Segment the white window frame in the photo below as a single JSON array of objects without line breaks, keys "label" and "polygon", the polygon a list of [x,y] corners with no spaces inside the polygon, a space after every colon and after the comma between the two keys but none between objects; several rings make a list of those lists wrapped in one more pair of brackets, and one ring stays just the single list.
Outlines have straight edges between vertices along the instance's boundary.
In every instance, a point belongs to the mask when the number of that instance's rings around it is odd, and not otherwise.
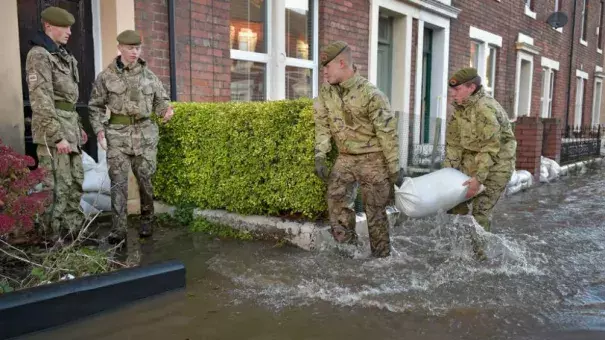
[{"label": "white window frame", "polygon": [[525,6],[524,10],[525,14],[526,15],[534,19],[536,19],[537,15],[536,12],[532,11],[531,8],[532,1],[535,1],[533,0],[525,0]]},{"label": "white window frame", "polygon": [[587,73],[580,70],[576,70],[576,95],[575,106],[574,123],[574,127],[581,127],[582,125],[583,112],[584,98],[585,85],[589,78]]},{"label": "white window frame", "polygon": [[493,96],[495,96],[496,72],[496,67],[497,63],[496,61],[499,50],[502,46],[502,37],[475,27],[471,26],[469,32],[469,36],[471,40],[479,44],[478,52],[478,61],[477,70],[479,75],[483,80],[487,79],[486,75],[487,69],[487,58],[490,46],[494,48],[495,54],[493,59],[494,65],[492,65],[492,73],[491,77],[493,84],[493,89],[485,86],[485,90]]},{"label": "white window frame", "polygon": [[555,74],[559,69],[559,62],[553,60],[548,58],[542,57],[541,60],[541,65],[543,69],[543,76],[541,100],[541,118],[552,118],[552,105],[554,90],[554,84]]},{"label": "white window frame", "polygon": [[529,92],[531,93],[532,88],[533,80],[533,67],[534,63],[533,59],[533,55],[522,51],[518,51],[517,57],[516,68],[515,96],[514,115],[515,119],[521,116],[529,116],[531,109],[531,94],[528,96],[527,109],[527,113],[520,115],[518,111],[519,111],[520,92],[521,78],[521,71],[522,61],[526,61],[530,63],[530,70],[532,70],[529,75]]},{"label": "white window frame", "polygon": [[580,29],[581,27],[580,36],[580,44],[585,45],[583,46],[588,46],[587,40],[584,40],[583,37],[585,33],[587,33],[586,34],[588,38],[588,32],[585,32],[584,31],[584,27],[586,16],[586,0],[582,0],[582,5],[581,20],[581,24]]},{"label": "white window frame", "polygon": [[[599,77],[595,77],[594,87],[593,92],[593,97],[592,118],[591,123],[592,126],[600,124],[600,117],[602,104],[603,84],[603,79]],[[600,91],[597,91],[598,87],[597,85],[600,85]]]},{"label": "white window frame", "polygon": [[282,100],[286,98],[286,68],[287,66],[309,69],[312,71],[312,97],[317,97],[319,89],[319,68],[318,64],[319,32],[319,0],[313,0],[313,10],[311,14],[313,17],[312,60],[299,59],[286,56],[286,41],[285,37],[286,27],[286,4],[287,0],[266,0],[266,33],[267,53],[262,53],[243,51],[235,49],[230,49],[230,59],[235,60],[248,61],[266,64],[265,85],[265,97],[267,101],[274,100]]},{"label": "white window frame", "polygon": [[[517,117],[530,115],[531,111],[533,82],[534,56],[540,52],[534,45],[534,39],[519,32],[517,44],[517,52],[515,90],[514,117],[515,121]],[[530,63],[529,86],[529,93],[526,104],[527,112],[521,115],[519,113],[519,102],[521,98],[520,88],[522,79],[521,68],[523,60]]]}]

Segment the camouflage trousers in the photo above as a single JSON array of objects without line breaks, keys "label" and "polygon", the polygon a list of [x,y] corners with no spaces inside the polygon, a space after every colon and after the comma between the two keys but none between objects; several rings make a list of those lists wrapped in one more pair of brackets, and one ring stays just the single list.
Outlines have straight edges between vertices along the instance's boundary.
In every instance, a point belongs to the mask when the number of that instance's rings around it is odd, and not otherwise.
[{"label": "camouflage trousers", "polygon": [[108,170],[111,183],[112,221],[114,231],[125,232],[127,229],[127,219],[128,183],[129,171],[131,168],[138,183],[141,207],[141,222],[151,222],[154,214],[152,178],[156,170],[157,165],[156,161],[157,149],[154,147],[143,147],[141,155],[131,155],[124,153],[117,148],[112,148],[110,144],[107,154]]},{"label": "camouflage trousers", "polygon": [[46,176],[43,182],[43,189],[51,192],[52,197],[52,201],[40,218],[45,229],[53,232],[56,236],[63,231],[77,231],[82,227],[84,220],[84,216],[80,209],[80,202],[82,194],[83,172],[82,159],[81,154],[76,153],[64,154],[58,154],[56,148],[48,148],[44,145],[38,145],[37,149],[37,153],[39,161],[39,166],[47,170]]},{"label": "camouflage trousers", "polygon": [[356,184],[359,183],[367,219],[372,255],[378,257],[387,257],[390,253],[390,242],[386,208],[393,196],[393,190],[389,180],[385,159],[382,153],[371,153],[362,155],[339,155],[328,179],[327,198],[330,221],[333,230],[340,228],[345,228],[345,238],[337,241],[343,242],[354,242],[358,239],[355,230],[356,219],[353,207]]},{"label": "camouflage trousers", "polygon": [[511,177],[512,172],[497,172],[495,173],[490,173],[484,184],[485,190],[480,194],[469,201],[462,203],[451,209],[448,213],[452,214],[465,215],[469,214],[469,205],[472,205],[472,214],[476,221],[487,231],[491,231],[491,221],[493,208],[501,197]]}]

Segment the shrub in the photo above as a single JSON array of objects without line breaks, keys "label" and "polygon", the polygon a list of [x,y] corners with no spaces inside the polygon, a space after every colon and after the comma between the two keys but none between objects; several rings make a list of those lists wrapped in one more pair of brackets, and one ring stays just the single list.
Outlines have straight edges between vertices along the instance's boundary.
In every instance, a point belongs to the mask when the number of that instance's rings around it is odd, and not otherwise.
[{"label": "shrub", "polygon": [[33,188],[43,180],[45,174],[45,170],[41,168],[31,171],[28,166],[34,166],[34,160],[30,156],[22,155],[16,152],[11,148],[3,144],[0,139],[0,236],[31,230],[34,225],[36,216],[44,211],[50,197],[47,192],[42,192],[32,193]]},{"label": "shrub", "polygon": [[314,128],[312,102],[309,98],[300,100],[245,103],[175,103],[175,117],[167,124],[161,124],[161,138],[158,150],[158,168],[154,181],[156,196],[168,203],[177,205],[190,204],[206,209],[221,209],[244,214],[254,214],[277,215],[292,214],[316,217],[326,210],[324,183],[314,175]]}]

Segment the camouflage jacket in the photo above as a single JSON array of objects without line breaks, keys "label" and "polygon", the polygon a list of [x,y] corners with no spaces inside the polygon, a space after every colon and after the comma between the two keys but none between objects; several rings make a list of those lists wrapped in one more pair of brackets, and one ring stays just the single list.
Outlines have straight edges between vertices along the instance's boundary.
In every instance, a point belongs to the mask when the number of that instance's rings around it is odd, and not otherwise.
[{"label": "camouflage jacket", "polygon": [[77,111],[66,111],[55,108],[56,100],[76,105],[79,95],[78,87],[79,77],[76,59],[64,47],[56,45],[46,34],[40,32],[31,42],[33,46],[27,55],[25,68],[26,72],[26,78],[32,110],[32,123],[33,143],[55,147],[57,143],[63,139],[69,142],[72,152],[80,152],[82,126]]},{"label": "camouflage jacket", "polygon": [[315,100],[314,108],[315,132],[315,156],[325,156],[331,149],[331,141],[333,137],[339,153],[348,154],[362,154],[376,152],[382,152],[386,159],[389,173],[395,173],[398,169],[399,156],[398,151],[397,120],[390,108],[388,98],[378,89],[366,79],[357,74],[351,78],[338,85],[332,85],[326,84],[321,87],[319,95]]},{"label": "camouflage jacket", "polygon": [[516,141],[507,114],[497,101],[482,90],[472,95],[463,104],[454,104],[455,111],[449,121],[446,132],[446,156],[443,166],[456,168],[468,175],[476,177],[483,184],[489,174],[495,172],[511,172],[515,169],[516,153]]},{"label": "camouflage jacket", "polygon": [[115,114],[132,116],[138,119],[149,118],[153,112],[163,117],[170,105],[169,98],[161,82],[157,77],[147,66],[145,61],[141,59],[131,68],[127,68],[121,61],[121,57],[117,57],[111,65],[98,75],[93,87],[89,104],[89,112],[91,125],[95,134],[105,130],[108,147],[117,146],[123,153],[139,155],[143,147],[157,145],[158,135],[158,129],[155,123],[148,119],[139,121],[139,123],[132,125],[109,124],[109,117],[106,113],[107,108],[111,115]]}]

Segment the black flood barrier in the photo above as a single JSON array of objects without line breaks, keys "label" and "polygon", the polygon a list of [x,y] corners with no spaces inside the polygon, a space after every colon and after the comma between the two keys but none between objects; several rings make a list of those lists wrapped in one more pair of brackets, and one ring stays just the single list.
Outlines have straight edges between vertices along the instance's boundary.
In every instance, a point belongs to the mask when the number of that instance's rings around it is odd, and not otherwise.
[{"label": "black flood barrier", "polygon": [[50,284],[0,295],[0,339],[6,339],[58,326],[104,311],[110,310],[144,298],[185,287],[185,265],[176,259],[164,262],[124,269],[98,275],[79,278]]}]

